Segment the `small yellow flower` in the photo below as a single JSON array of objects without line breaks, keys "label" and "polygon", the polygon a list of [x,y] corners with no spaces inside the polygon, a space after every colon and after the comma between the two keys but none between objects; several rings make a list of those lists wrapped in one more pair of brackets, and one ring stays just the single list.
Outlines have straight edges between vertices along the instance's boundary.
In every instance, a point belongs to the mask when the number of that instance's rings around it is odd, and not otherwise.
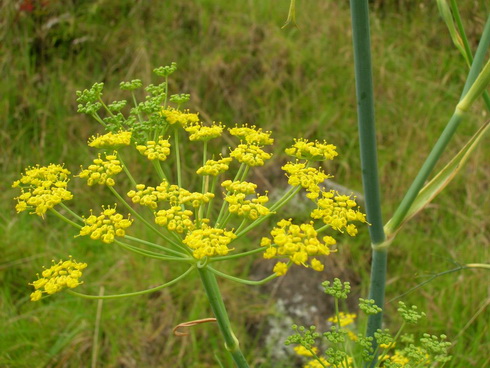
[{"label": "small yellow flower", "polygon": [[229,168],[229,164],[231,163],[232,159],[233,158],[228,157],[217,160],[207,160],[205,164],[205,165],[198,169],[196,173],[199,175],[207,176],[205,175],[213,176],[217,176],[222,173],[228,170]]},{"label": "small yellow flower", "polygon": [[269,145],[273,144],[274,140],[270,138],[271,132],[263,132],[261,128],[257,128],[255,125],[249,126],[245,124],[239,127],[237,126],[234,128],[229,128],[230,134],[239,138],[243,142],[260,146]]},{"label": "small yellow flower", "polygon": [[31,301],[37,301],[41,299],[44,294],[52,295],[53,294],[61,291],[66,288],[74,288],[82,283],[78,280],[82,275],[81,271],[87,267],[87,263],[79,263],[73,260],[70,255],[70,259],[66,261],[61,260],[56,264],[52,261],[53,265],[48,269],[44,269],[42,276],[37,278],[39,279],[28,285],[32,285],[36,290],[30,295]]},{"label": "small yellow flower", "polygon": [[308,160],[317,161],[331,160],[339,154],[336,151],[336,146],[329,144],[327,144],[324,140],[322,144],[318,141],[310,142],[306,139],[295,139],[295,143],[292,147],[285,150],[285,153],[300,159],[304,159]]},{"label": "small yellow flower", "polygon": [[253,144],[241,144],[236,148],[230,152],[230,156],[236,159],[238,162],[243,163],[251,167],[262,166],[265,164],[265,161],[271,158],[272,154],[267,153],[258,146]]},{"label": "small yellow flower", "polygon": [[304,347],[300,345],[296,346],[294,348],[295,353],[301,356],[309,357],[313,356],[312,351],[315,355],[316,354],[318,353],[318,349],[315,347],[313,347],[311,348],[312,352]]},{"label": "small yellow flower", "polygon": [[328,319],[329,322],[336,324],[338,323],[341,327],[344,327],[354,323],[355,320],[357,316],[356,314],[347,314],[343,312],[339,312],[338,320],[336,315],[329,318]]},{"label": "small yellow flower", "polygon": [[14,182],[12,186],[21,188],[21,195],[15,198],[17,201],[16,209],[18,213],[34,207],[36,215],[43,217],[47,210],[62,202],[73,198],[72,193],[66,189],[69,179],[70,172],[61,165],[50,164],[49,166],[43,167],[38,165],[34,167],[29,167],[25,169],[25,173],[21,175],[21,179]]},{"label": "small yellow flower", "polygon": [[88,144],[90,147],[101,148],[118,148],[124,146],[128,146],[130,145],[132,133],[129,131],[119,131],[118,133],[114,133],[110,132],[106,134],[99,136],[93,136],[89,139]]},{"label": "small yellow flower", "polygon": [[113,177],[119,173],[123,170],[122,166],[120,162],[117,158],[117,152],[115,151],[112,155],[105,154],[105,160],[101,159],[101,154],[98,155],[98,158],[94,159],[92,165],[89,165],[87,169],[83,169],[78,176],[81,178],[87,179],[87,183],[90,187],[97,184],[102,185],[114,186],[115,184]]},{"label": "small yellow flower", "polygon": [[209,257],[217,255],[226,255],[231,250],[228,246],[236,237],[235,233],[223,229],[219,229],[211,227],[206,224],[202,224],[200,228],[189,232],[183,241],[189,248],[193,250],[193,255],[197,260],[207,256]]},{"label": "small yellow flower", "polygon": [[95,240],[99,239],[108,244],[114,242],[116,236],[121,237],[125,237],[125,230],[130,227],[133,221],[129,217],[126,219],[120,214],[116,213],[116,208],[111,208],[109,205],[106,209],[103,205],[103,212],[98,216],[91,214],[88,218],[84,218],[85,225],[81,229],[79,235],[80,236],[90,235],[91,239]]},{"label": "small yellow flower", "polygon": [[288,270],[287,264],[283,262],[277,262],[274,267],[273,270],[274,273],[278,276],[282,276],[286,274]]},{"label": "small yellow flower", "polygon": [[158,142],[152,141],[147,141],[145,145],[137,145],[136,148],[142,155],[146,156],[149,160],[153,161],[154,160],[165,161],[170,154],[170,149],[171,145],[168,140],[163,139],[163,137],[159,137]]},{"label": "small yellow flower", "polygon": [[196,123],[200,121],[198,115],[199,114],[191,113],[187,110],[181,111],[172,108],[162,109],[160,114],[170,125],[179,124],[184,127],[188,124]]},{"label": "small yellow flower", "polygon": [[184,129],[190,134],[189,139],[191,141],[208,141],[214,138],[220,137],[224,129],[221,123],[216,124],[215,122],[210,126],[205,126],[198,122],[199,123],[188,124]]}]

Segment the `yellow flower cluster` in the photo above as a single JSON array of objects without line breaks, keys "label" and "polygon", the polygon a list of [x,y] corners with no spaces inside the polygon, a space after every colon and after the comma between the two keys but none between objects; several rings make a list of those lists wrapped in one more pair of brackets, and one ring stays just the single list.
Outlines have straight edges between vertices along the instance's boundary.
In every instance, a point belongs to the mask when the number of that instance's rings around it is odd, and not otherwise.
[{"label": "yellow flower cluster", "polygon": [[118,148],[124,146],[128,146],[130,145],[132,133],[129,131],[119,131],[118,133],[114,133],[110,132],[106,134],[99,136],[93,136],[89,139],[88,144],[90,147],[101,148]]},{"label": "yellow flower cluster", "polygon": [[128,217],[126,220],[122,215],[117,213],[116,208],[106,207],[108,208],[103,207],[102,213],[98,216],[91,214],[88,218],[84,218],[85,226],[82,227],[78,236],[84,236],[90,234],[90,238],[95,240],[100,239],[107,244],[114,242],[115,236],[124,237],[125,235],[125,229],[131,226],[133,221]]},{"label": "yellow flower cluster", "polygon": [[[264,253],[263,257],[267,259],[278,257],[287,257],[295,264],[311,268],[317,271],[323,271],[324,265],[316,258],[311,259],[309,266],[306,263],[310,256],[328,255],[332,252],[328,246],[336,244],[336,240],[329,236],[323,237],[323,244],[317,237],[317,233],[312,223],[297,225],[292,224],[292,220],[283,219],[277,223],[277,227],[274,227],[271,232],[272,240],[266,237],[262,238],[260,246],[269,247]],[[274,272],[280,276],[287,272],[286,264],[279,261],[275,268]]]},{"label": "yellow flower cluster", "polygon": [[228,157],[217,160],[207,160],[205,164],[205,165],[198,169],[196,173],[199,175],[207,176],[205,175],[213,176],[217,176],[222,173],[228,170],[229,168],[229,164],[231,163],[232,159],[233,158]]},{"label": "yellow flower cluster", "polygon": [[193,113],[189,113],[189,110],[180,111],[172,108],[164,109],[159,113],[164,117],[167,122],[172,125],[176,124],[180,124],[181,126],[185,126],[188,124],[195,123],[199,122],[198,114]]},{"label": "yellow flower cluster", "polygon": [[341,232],[345,229],[350,236],[355,236],[358,232],[357,228],[354,224],[350,224],[351,221],[359,221],[366,224],[366,215],[359,211],[357,203],[349,196],[345,195],[341,195],[337,192],[333,190],[326,192],[322,190],[320,198],[316,202],[319,207],[311,212],[311,217],[314,219],[321,219],[326,224],[332,227],[333,229]]},{"label": "yellow flower cluster", "polygon": [[405,367],[411,361],[400,351],[396,351],[394,355],[385,357],[384,361],[385,360],[391,362],[389,363],[393,363],[397,364],[397,366],[401,367]]},{"label": "yellow flower cluster", "polygon": [[260,216],[264,216],[270,213],[268,208],[263,205],[268,202],[269,198],[265,195],[257,195],[257,197],[250,200],[246,199],[247,195],[255,193],[257,185],[253,183],[242,181],[244,182],[237,181],[233,182],[230,180],[226,180],[221,185],[231,193],[225,196],[225,201],[229,203],[228,209],[230,213],[243,217],[247,217],[252,220],[256,220]]},{"label": "yellow flower cluster", "polygon": [[115,150],[112,155],[105,154],[105,160],[101,159],[101,154],[98,155],[98,158],[93,160],[93,164],[89,165],[87,169],[82,169],[78,177],[87,179],[87,183],[90,187],[97,184],[102,185],[114,186],[115,182],[112,177],[120,173],[123,169],[120,162],[117,158],[117,153]]},{"label": "yellow flower cluster", "polygon": [[322,368],[326,367],[339,368],[351,368],[353,367],[352,362],[353,364],[353,360],[352,357],[348,357],[347,365],[346,366],[344,362],[339,365],[335,364],[336,365],[331,365],[327,360],[327,359],[323,357],[318,357],[321,362],[321,363],[315,359],[310,361],[303,366],[303,368]]},{"label": "yellow flower cluster", "polygon": [[239,163],[244,163],[249,166],[253,167],[258,166],[263,166],[266,160],[270,159],[272,156],[271,154],[264,151],[258,146],[254,144],[240,144],[232,152],[231,150],[230,156],[236,159]]},{"label": "yellow flower cluster", "polygon": [[306,139],[295,139],[295,142],[293,146],[285,150],[286,154],[293,156],[299,159],[303,159],[315,161],[331,160],[339,154],[336,151],[336,145],[328,144],[324,140],[322,144],[318,141],[310,142]]},{"label": "yellow flower cluster", "polygon": [[349,326],[347,325],[353,324],[357,316],[356,314],[345,313],[343,312],[339,312],[338,319],[336,315],[331,317],[326,321],[336,324],[338,324],[342,327]]},{"label": "yellow flower cluster", "polygon": [[305,368],[322,368],[331,366],[324,357],[320,357],[319,360],[320,358],[321,364],[320,362],[316,360],[312,360],[307,363],[302,367]]},{"label": "yellow flower cluster", "polygon": [[58,292],[66,288],[74,288],[82,283],[78,280],[82,275],[81,271],[87,267],[87,263],[79,263],[71,259],[64,261],[60,260],[56,265],[53,260],[53,265],[49,269],[45,269],[42,273],[42,277],[35,281],[29,284],[35,287],[35,291],[30,295],[31,301],[37,301],[41,299],[44,293],[50,295]]},{"label": "yellow flower cluster", "polygon": [[201,228],[189,232],[183,241],[189,248],[193,250],[193,256],[197,259],[201,259],[206,256],[225,255],[231,250],[228,246],[236,237],[236,236],[233,232],[211,227],[203,223]]},{"label": "yellow flower cluster", "polygon": [[171,145],[169,141],[164,139],[160,135],[158,142],[152,141],[147,141],[146,145],[137,145],[136,148],[141,154],[145,156],[150,160],[154,160],[165,161],[170,153],[170,149]]},{"label": "yellow flower cluster", "polygon": [[[313,356],[312,352],[311,352],[307,349],[304,347],[300,345],[294,347],[294,350],[296,354],[302,356],[309,357]],[[311,350],[316,354],[318,353],[318,349],[316,347],[312,347]]]},{"label": "yellow flower cluster", "polygon": [[155,213],[155,223],[166,228],[171,231],[174,231],[181,234],[185,231],[189,231],[193,230],[194,226],[194,222],[190,218],[193,214],[193,212],[189,210],[184,210],[179,206],[173,206],[167,210],[161,210]]},{"label": "yellow flower cluster", "polygon": [[222,133],[224,128],[221,123],[217,124],[213,122],[212,126],[205,126],[198,122],[199,123],[188,124],[190,125],[185,126],[185,130],[190,133],[189,140],[192,141],[207,141],[211,139],[219,137]]},{"label": "yellow flower cluster", "polygon": [[70,172],[61,165],[51,164],[45,168],[38,165],[34,167],[29,167],[25,169],[25,173],[21,175],[21,179],[14,182],[12,188],[20,187],[21,191],[21,196],[14,198],[18,201],[16,208],[18,213],[34,207],[36,215],[43,216],[47,210],[62,202],[73,198],[72,193],[66,189],[69,178]]},{"label": "yellow flower cluster", "polygon": [[203,194],[198,192],[191,192],[176,185],[170,185],[167,181],[163,181],[157,188],[150,186],[146,187],[143,183],[136,186],[136,190],[130,190],[127,194],[132,200],[133,203],[138,203],[142,205],[147,206],[153,209],[157,209],[157,203],[163,201],[170,203],[171,206],[181,205],[189,203],[195,208],[199,207],[201,205],[209,202],[214,197],[214,193],[207,193]]},{"label": "yellow flower cluster", "polygon": [[285,165],[281,168],[287,173],[288,179],[288,183],[293,186],[301,185],[308,192],[306,196],[311,199],[315,199],[319,196],[320,190],[319,184],[323,183],[327,179],[331,177],[331,176],[324,173],[321,169],[317,169],[312,167],[308,167],[303,163],[294,163],[290,162]]},{"label": "yellow flower cluster", "polygon": [[270,145],[274,143],[274,139],[270,138],[271,131],[263,132],[261,128],[257,128],[255,125],[249,126],[245,124],[239,127],[237,126],[234,128],[229,128],[230,134],[237,137],[241,140],[249,144],[253,144],[261,146],[266,145]]},{"label": "yellow flower cluster", "polygon": [[254,194],[257,187],[257,185],[253,183],[244,181],[237,181],[225,180],[221,185],[228,191],[234,193],[242,193],[247,195],[250,194]]}]

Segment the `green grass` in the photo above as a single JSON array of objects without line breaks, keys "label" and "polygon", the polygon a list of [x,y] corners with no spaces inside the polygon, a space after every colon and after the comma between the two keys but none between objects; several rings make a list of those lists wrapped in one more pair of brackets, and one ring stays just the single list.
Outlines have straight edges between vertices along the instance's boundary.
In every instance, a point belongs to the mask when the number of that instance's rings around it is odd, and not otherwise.
[{"label": "green grass", "polygon": [[[180,69],[171,82],[173,91],[191,93],[190,109],[199,111],[205,121],[221,121],[228,125],[246,121],[274,131],[277,155],[296,136],[325,139],[337,145],[342,155],[328,167],[338,182],[360,192],[362,186],[360,180],[349,12],[347,7],[330,2],[302,2],[298,4],[299,29],[280,30],[287,16],[287,5],[275,2],[189,1],[168,1],[156,9],[153,2],[97,1],[53,3],[33,13],[19,13],[11,2],[0,5],[2,13],[0,37],[1,53],[0,113],[2,139],[0,162],[5,187],[2,191],[0,265],[0,367],[90,367],[97,303],[62,294],[37,304],[28,302],[29,282],[50,259],[70,255],[91,264],[84,277],[86,292],[97,293],[103,285],[106,294],[147,288],[175,275],[179,270],[73,237],[74,233],[50,215],[43,221],[30,215],[15,215],[11,183],[26,165],[65,162],[74,171],[92,155],[85,145],[85,139],[98,131],[95,123],[76,113],[75,90],[87,88],[95,81],[106,82],[105,97],[109,101],[122,97],[118,81],[139,78],[148,84],[153,67],[177,61]],[[372,37],[380,170],[385,222],[389,217],[454,109],[468,69],[455,49],[433,4],[425,3],[404,11],[378,3],[372,15]],[[193,328],[189,338],[173,338],[170,330],[179,323],[211,315],[197,278],[190,278],[182,285],[147,297],[103,302],[100,324],[98,367],[216,367],[215,351],[226,368],[232,364],[223,353],[217,327],[211,324]],[[489,245],[487,192],[490,178],[488,167],[489,147],[481,145],[459,175],[426,211],[410,222],[394,242],[389,259],[387,301],[424,281],[424,276],[453,268],[455,263],[489,262]],[[446,333],[455,344],[451,351],[455,358],[448,367],[488,366],[488,274],[481,270],[467,270],[446,275],[403,298],[425,309],[429,318],[419,328],[435,334]],[[277,362],[264,362],[260,358],[268,355],[252,336],[247,337],[247,322],[274,312],[260,310],[265,301],[252,290],[226,282],[222,284],[232,320],[245,351],[255,365],[265,367],[279,366]],[[362,278],[360,289],[366,292],[369,267],[369,245],[366,228],[356,241],[348,243],[338,259]],[[463,124],[443,160],[448,160],[489,116],[479,103]],[[461,12],[474,48],[489,8],[482,0],[465,5]],[[285,182],[278,169],[269,164],[260,174],[275,186]],[[86,210],[91,194],[87,192],[78,207]],[[389,303],[388,312],[395,310],[395,303]]]}]

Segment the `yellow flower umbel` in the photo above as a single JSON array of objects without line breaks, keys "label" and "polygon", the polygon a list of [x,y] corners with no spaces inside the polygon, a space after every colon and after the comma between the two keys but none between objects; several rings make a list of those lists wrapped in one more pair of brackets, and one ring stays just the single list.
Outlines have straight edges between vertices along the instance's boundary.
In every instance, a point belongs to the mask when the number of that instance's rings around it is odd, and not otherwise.
[{"label": "yellow flower umbel", "polygon": [[176,185],[170,185],[167,181],[163,181],[160,185],[155,188],[150,186],[146,187],[143,183],[136,186],[136,190],[131,190],[126,194],[132,199],[133,203],[138,203],[142,205],[147,206],[153,209],[157,209],[157,203],[163,201],[167,202],[172,206],[190,204],[195,208],[207,203],[214,197],[214,193],[207,193],[191,192]]},{"label": "yellow flower umbel", "polygon": [[132,134],[130,131],[119,131],[118,133],[114,133],[110,132],[106,134],[99,136],[92,136],[89,140],[88,144],[90,147],[101,148],[118,148],[124,146],[129,146],[131,142],[131,138]]},{"label": "yellow flower umbel", "polygon": [[179,206],[174,206],[167,210],[161,210],[155,213],[155,223],[166,228],[171,231],[174,231],[181,234],[185,231],[191,231],[194,227],[194,221],[191,220],[191,216],[193,216],[193,212],[189,210],[184,210]]},{"label": "yellow flower umbel", "polygon": [[331,317],[326,321],[336,324],[340,324],[340,327],[344,327],[354,323],[355,320],[357,316],[356,314],[347,314],[343,312],[339,312],[338,319],[336,315]]},{"label": "yellow flower umbel", "polygon": [[231,249],[227,246],[237,237],[233,232],[211,227],[205,224],[202,224],[201,228],[189,232],[183,241],[189,248],[193,250],[193,256],[197,259],[201,259],[207,256],[209,257],[217,255],[226,255]]},{"label": "yellow flower umbel", "polygon": [[185,130],[190,134],[189,139],[191,141],[206,141],[210,140],[214,138],[220,137],[224,129],[221,123],[217,124],[213,122],[212,126],[205,126],[198,122],[198,123],[189,124],[185,126]]},{"label": "yellow flower umbel", "polygon": [[253,183],[242,181],[244,182],[237,181],[233,182],[230,180],[226,180],[221,185],[230,193],[223,198],[229,205],[228,209],[230,213],[235,214],[241,217],[247,217],[252,220],[256,220],[259,216],[264,216],[270,213],[269,209],[263,205],[268,202],[269,198],[265,195],[259,195],[255,198],[250,199],[246,199],[247,195],[254,194],[257,185]]},{"label": "yellow flower umbel", "polygon": [[309,357],[313,356],[313,353],[316,354],[318,353],[318,349],[315,347],[313,347],[311,348],[312,352],[304,347],[304,346],[299,345],[294,347],[294,350],[296,354],[302,356]]},{"label": "yellow flower umbel", "polygon": [[87,218],[84,219],[85,225],[81,229],[79,235],[81,236],[90,235],[91,239],[95,240],[99,239],[108,244],[114,242],[116,236],[121,237],[125,237],[125,230],[130,227],[133,221],[129,217],[126,219],[120,214],[116,213],[116,208],[111,208],[109,205],[106,209],[104,206],[102,212],[98,217],[92,214]]},{"label": "yellow flower umbel", "polygon": [[217,160],[207,160],[204,166],[200,167],[197,171],[196,173],[199,175],[208,176],[218,176],[219,174],[223,173],[229,169],[229,164],[231,163],[232,159],[233,158],[228,157]]},{"label": "yellow flower umbel", "polygon": [[87,179],[87,183],[90,187],[97,184],[102,185],[114,186],[115,182],[112,177],[120,173],[123,169],[119,160],[117,160],[117,152],[115,151],[112,155],[105,154],[105,160],[101,159],[101,154],[98,155],[98,158],[93,160],[93,164],[89,165],[87,169],[82,169],[78,177]]},{"label": "yellow flower umbel", "polygon": [[193,113],[189,113],[189,110],[181,111],[176,109],[170,108],[163,109],[160,113],[163,118],[167,121],[167,123],[171,125],[178,124],[185,127],[187,124],[198,123],[199,119],[198,114]]},{"label": "yellow flower umbel", "polygon": [[317,169],[312,167],[308,167],[303,163],[294,163],[290,162],[285,165],[281,168],[287,173],[288,179],[288,183],[293,186],[297,186],[301,185],[308,192],[305,196],[313,200],[319,196],[320,190],[319,184],[323,183],[327,179],[331,177],[331,176],[324,173],[321,169]]},{"label": "yellow flower umbel", "polygon": [[[310,267],[316,271],[323,271],[324,265],[317,258],[312,258],[309,265],[307,265],[310,256],[330,255],[331,251],[329,246],[336,244],[336,240],[329,236],[323,237],[323,244],[317,237],[317,233],[313,226],[313,223],[294,225],[291,219],[287,220],[283,219],[277,223],[277,227],[274,227],[271,233],[272,239],[265,237],[261,239],[261,246],[269,248],[264,253],[263,257],[267,259],[282,257],[288,257],[294,264]],[[286,273],[282,262],[279,262],[274,269],[274,272],[280,276]]]},{"label": "yellow flower umbel", "polygon": [[249,126],[245,124],[239,127],[237,126],[234,128],[229,128],[230,134],[239,138],[243,142],[260,146],[268,145],[272,145],[274,141],[271,137],[270,139],[271,131],[263,132],[261,128],[257,128],[255,125]]},{"label": "yellow flower umbel", "polygon": [[147,141],[146,145],[137,145],[136,148],[141,154],[145,156],[150,160],[154,160],[165,161],[170,153],[170,149],[171,145],[169,141],[159,137],[158,142],[152,141]]},{"label": "yellow flower umbel", "polygon": [[21,195],[15,198],[18,202],[15,210],[19,213],[28,209],[35,209],[33,213],[43,217],[47,210],[62,202],[73,198],[72,193],[66,189],[69,178],[70,172],[61,165],[50,164],[46,167],[37,166],[27,168],[24,174],[21,174],[21,179],[14,182],[12,186],[21,188]]},{"label": "yellow flower umbel", "polygon": [[350,196],[344,195],[340,195],[337,191],[332,190],[328,192],[321,191],[321,195],[316,201],[318,208],[313,210],[310,215],[314,219],[320,219],[327,225],[331,226],[334,230],[341,231],[345,229],[350,236],[355,236],[358,231],[356,225],[349,223],[355,220],[366,224],[366,215],[361,212],[360,211],[356,202]]},{"label": "yellow flower umbel", "polygon": [[254,144],[240,144],[234,150],[230,152],[230,156],[236,159],[238,162],[243,163],[251,167],[262,166],[264,165],[266,160],[270,159],[273,156],[263,150],[258,146]]},{"label": "yellow flower umbel", "polygon": [[328,144],[324,140],[322,144],[318,141],[310,142],[306,139],[295,139],[295,142],[293,146],[285,150],[285,153],[296,158],[314,161],[318,161],[331,160],[339,154],[336,151],[336,145]]},{"label": "yellow flower umbel", "polygon": [[61,291],[66,288],[74,288],[83,283],[78,280],[82,275],[81,271],[87,267],[87,263],[79,263],[71,259],[64,261],[60,260],[57,264],[53,261],[53,265],[49,269],[45,269],[42,273],[42,278],[38,276],[38,280],[28,284],[34,286],[35,290],[30,296],[31,301],[37,301],[41,299],[44,293],[50,295]]}]

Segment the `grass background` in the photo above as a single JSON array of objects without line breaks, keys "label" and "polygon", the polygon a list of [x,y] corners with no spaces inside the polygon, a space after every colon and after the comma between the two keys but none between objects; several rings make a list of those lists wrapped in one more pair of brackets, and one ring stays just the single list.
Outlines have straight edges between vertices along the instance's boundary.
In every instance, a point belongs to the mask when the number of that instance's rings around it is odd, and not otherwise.
[{"label": "grass background", "polygon": [[[0,65],[1,173],[4,179],[0,212],[0,367],[90,367],[93,351],[97,303],[61,294],[40,303],[29,303],[27,284],[48,260],[70,254],[91,264],[84,277],[86,290],[97,294],[103,285],[106,293],[144,289],[176,274],[178,270],[72,237],[72,232],[50,215],[44,221],[26,214],[15,215],[11,183],[27,165],[65,162],[75,171],[78,164],[92,156],[84,142],[98,130],[97,124],[76,112],[75,92],[101,80],[106,83],[105,97],[108,102],[122,97],[118,82],[138,78],[149,84],[153,68],[176,60],[180,68],[171,81],[172,91],[191,93],[190,109],[199,111],[204,119],[231,124],[249,122],[274,131],[277,156],[294,136],[325,139],[337,145],[341,155],[329,169],[337,182],[361,192],[349,10],[345,3],[312,1],[298,3],[299,29],[280,29],[287,16],[288,1],[228,1],[220,0],[148,2],[123,0],[75,1],[5,1],[0,6]],[[450,117],[464,83],[467,68],[453,46],[433,1],[401,1],[372,3],[372,39],[381,184],[385,221],[389,218],[435,140]],[[458,263],[489,262],[488,194],[490,181],[489,146],[482,144],[456,179],[423,213],[409,223],[395,241],[390,252],[387,300],[398,296],[434,273],[445,271]],[[197,281],[191,278],[182,285],[146,297],[103,302],[97,355],[99,367],[216,367],[215,352],[226,367],[232,365],[222,351],[216,326],[204,325],[194,329],[188,338],[174,338],[169,331],[178,323],[211,315]],[[480,270],[468,270],[444,276],[403,298],[406,302],[418,304],[429,316],[418,328],[435,334],[446,333],[454,343],[450,367],[489,366],[488,274]],[[223,283],[223,292],[239,338],[254,367],[289,367],[287,362],[270,361],[256,336],[249,334],[249,321],[275,313],[265,297],[254,289]],[[358,291],[367,292],[370,252],[366,228],[357,239],[350,242],[338,256],[339,265],[354,272],[362,280]],[[482,0],[461,2],[461,13],[474,50],[490,7]],[[477,104],[458,132],[442,161],[447,161],[489,117],[482,104]],[[274,184],[283,182],[276,170],[270,169],[266,179]],[[91,193],[81,193],[80,208]],[[240,265],[238,272],[246,273],[249,265]],[[387,304],[388,313],[395,311],[394,303]],[[336,277],[326,272],[325,279]]]}]

